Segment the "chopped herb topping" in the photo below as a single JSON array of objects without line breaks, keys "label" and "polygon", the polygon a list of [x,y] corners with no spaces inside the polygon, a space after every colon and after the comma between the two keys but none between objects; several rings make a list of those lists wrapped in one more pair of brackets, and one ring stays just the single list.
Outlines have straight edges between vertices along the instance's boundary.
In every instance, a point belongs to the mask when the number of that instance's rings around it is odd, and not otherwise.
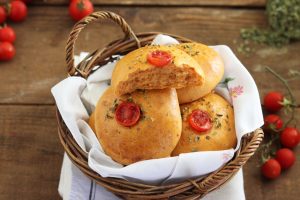
[{"label": "chopped herb topping", "polygon": [[200,136],[196,136],[194,139],[195,142],[198,142],[200,140]]}]

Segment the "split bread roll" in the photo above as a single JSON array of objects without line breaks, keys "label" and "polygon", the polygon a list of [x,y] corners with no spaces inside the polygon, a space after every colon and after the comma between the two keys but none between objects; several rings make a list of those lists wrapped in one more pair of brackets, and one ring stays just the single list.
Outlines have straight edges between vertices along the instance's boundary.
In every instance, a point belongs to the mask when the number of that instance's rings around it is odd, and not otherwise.
[{"label": "split bread roll", "polygon": [[[222,97],[215,93],[211,93],[204,97],[191,103],[186,104],[182,104],[180,107],[183,119],[182,126],[182,133],[179,142],[176,147],[172,153],[173,156],[176,156],[182,153],[186,153],[198,151],[207,151],[224,150],[232,148],[236,146],[237,141],[235,129],[234,116],[234,112],[232,106]],[[211,128],[206,131],[200,132],[196,130],[192,127],[190,122],[192,114],[199,110],[204,111],[209,116],[211,124]],[[206,120],[202,119],[197,119],[203,123]]]},{"label": "split bread roll", "polygon": [[221,80],[223,76],[224,72],[224,65],[222,59],[218,53],[213,49],[203,44],[199,43],[183,43],[175,46],[184,51],[196,60],[201,67],[204,73],[205,79],[204,84],[196,86],[190,86],[183,88],[177,90],[178,99],[180,104],[187,103],[194,101],[206,95],[212,91]]},{"label": "split bread roll", "polygon": [[117,96],[132,92],[138,89],[154,89],[177,88],[181,88],[189,86],[202,85],[204,81],[203,71],[197,62],[189,55],[182,50],[179,49],[173,46],[150,45],[152,46],[146,46],[135,50],[129,53],[120,60],[118,61],[112,74],[112,85],[115,89]]},{"label": "split bread roll", "polygon": [[[169,157],[177,144],[181,135],[182,123],[180,111],[177,96],[175,89],[149,90],[138,91],[119,97],[115,96],[115,92],[111,86],[105,92],[98,102],[95,111],[95,126],[97,136],[105,153],[117,162],[126,165],[143,160]],[[140,116],[136,124],[127,127],[121,124],[117,120],[120,118],[129,118],[134,119],[136,115],[130,111],[136,108],[131,106],[130,110],[122,110],[120,107],[125,104],[139,105],[140,110]],[[123,123],[129,123],[129,121],[124,120]]]}]

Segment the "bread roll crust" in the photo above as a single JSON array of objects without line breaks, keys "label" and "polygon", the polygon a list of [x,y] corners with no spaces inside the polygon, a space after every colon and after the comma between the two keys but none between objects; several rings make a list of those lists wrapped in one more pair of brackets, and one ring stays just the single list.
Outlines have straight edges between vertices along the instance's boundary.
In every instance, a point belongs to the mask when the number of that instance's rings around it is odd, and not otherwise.
[{"label": "bread roll crust", "polygon": [[224,74],[224,66],[223,61],[219,54],[213,49],[203,44],[199,43],[183,43],[175,46],[184,51],[196,60],[204,73],[205,81],[202,85],[194,86],[190,86],[179,89],[177,89],[178,98],[180,104],[191,102],[196,100],[206,95],[212,91],[221,80]]},{"label": "bread roll crust", "polygon": [[[134,93],[117,97],[112,87],[109,87],[98,102],[95,112],[95,121],[96,133],[102,147],[106,154],[119,163],[126,165],[142,160],[169,157],[179,140],[181,133],[182,124],[179,106],[176,91],[175,89],[151,90],[136,91]],[[119,124],[115,119],[115,115],[114,111],[118,103],[123,101],[131,101],[140,106],[141,112],[142,114],[137,124],[131,127],[125,127]]]},{"label": "bread roll crust", "polygon": [[[172,153],[173,156],[177,156],[181,153],[186,153],[198,151],[207,151],[224,150],[236,147],[237,140],[236,136],[234,118],[234,112],[232,107],[224,98],[219,95],[214,93],[210,93],[204,97],[191,103],[184,104],[180,105],[183,120],[182,125],[182,132],[181,137],[176,147]],[[209,130],[205,132],[199,133],[192,129],[189,124],[188,117],[194,109],[199,109],[207,112],[210,116],[213,123],[213,127]]]},{"label": "bread roll crust", "polygon": [[94,112],[90,115],[88,123],[91,128],[94,132],[95,133],[96,133],[95,124],[95,112]]},{"label": "bread roll crust", "polygon": [[[135,50],[129,53],[120,60],[116,65],[112,75],[112,85],[115,89],[117,95],[119,96],[123,94],[130,93],[138,89],[154,89],[177,88],[181,88],[194,85],[203,85],[204,79],[202,68],[199,65],[193,58],[183,51],[173,46],[168,46],[152,45],[150,46],[146,46]],[[147,61],[147,55],[157,50],[164,51],[172,55],[172,62],[165,66],[161,67],[155,67]]]}]

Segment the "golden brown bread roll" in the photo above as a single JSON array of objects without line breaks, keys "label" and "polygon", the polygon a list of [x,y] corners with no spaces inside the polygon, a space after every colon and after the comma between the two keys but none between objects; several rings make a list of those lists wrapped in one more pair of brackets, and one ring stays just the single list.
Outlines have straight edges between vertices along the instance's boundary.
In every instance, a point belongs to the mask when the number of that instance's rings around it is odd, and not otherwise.
[{"label": "golden brown bread roll", "polygon": [[197,85],[202,85],[204,81],[203,71],[197,62],[193,58],[183,51],[173,46],[160,46],[158,45],[154,46],[152,45],[143,47],[129,53],[120,60],[116,65],[112,75],[112,85],[115,89],[117,95],[119,96],[123,94],[130,93],[138,89],[153,89],[176,88],[180,88]]},{"label": "golden brown bread roll", "polygon": [[[138,91],[119,97],[116,96],[112,86],[105,92],[98,102],[95,111],[95,121],[96,133],[102,147],[106,154],[119,163],[126,165],[142,160],[169,157],[179,140],[182,126],[181,116],[176,91],[175,89],[151,90],[146,90]],[[128,107],[129,110],[124,109],[123,104],[128,105],[132,104],[140,107],[140,117],[136,118],[137,114],[136,107]],[[123,125],[133,122],[128,119],[137,119],[134,125],[127,127]]]},{"label": "golden brown bread roll", "polygon": [[218,53],[213,49],[203,44],[199,43],[183,43],[175,46],[184,51],[195,59],[201,67],[204,73],[205,81],[203,85],[194,86],[190,86],[183,88],[177,90],[178,99],[180,104],[185,103],[191,102],[200,98],[206,95],[212,91],[220,81],[222,79],[224,72],[224,65],[222,59]]},{"label": "golden brown bread roll", "polygon": [[[215,93],[211,93],[206,96],[202,98],[191,103],[186,104],[182,104],[180,107],[183,119],[182,126],[182,132],[181,137],[176,147],[172,153],[173,156],[177,156],[181,153],[185,153],[199,151],[205,151],[224,150],[236,147],[237,140],[236,136],[234,118],[234,112],[232,106],[222,97]],[[198,119],[192,114],[199,112],[199,110],[203,112]],[[198,123],[202,123],[202,127],[195,126],[195,120],[197,125],[197,119]],[[205,116],[209,117],[208,121],[205,120]],[[203,130],[196,129],[194,128],[202,128]],[[211,126],[207,125],[211,122]]]},{"label": "golden brown bread roll", "polygon": [[89,125],[94,132],[95,133],[96,133],[95,124],[95,112],[94,112],[90,115],[89,122],[88,120]]}]

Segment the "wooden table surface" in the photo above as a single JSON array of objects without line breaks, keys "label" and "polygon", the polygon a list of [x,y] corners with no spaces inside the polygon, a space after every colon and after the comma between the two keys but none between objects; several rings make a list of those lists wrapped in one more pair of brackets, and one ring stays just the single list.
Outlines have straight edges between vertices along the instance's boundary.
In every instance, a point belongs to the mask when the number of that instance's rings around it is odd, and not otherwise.
[{"label": "wooden table surface", "polygon": [[[63,150],[58,140],[54,101],[50,93],[50,88],[55,84],[66,77],[66,68],[64,60],[64,49],[68,34],[74,23],[68,15],[67,0],[37,1],[30,6],[27,20],[19,24],[11,24],[16,31],[17,37],[15,44],[17,53],[13,61],[0,64],[0,79],[2,83],[0,87],[0,199],[60,199],[57,190],[61,165],[63,154]],[[237,51],[238,44],[234,41],[239,38],[239,32],[240,28],[258,26],[263,28],[267,24],[264,12],[265,0],[210,0],[122,0],[93,0],[96,5],[95,10],[107,10],[115,12],[123,16],[132,27],[135,32],[152,31],[166,32],[181,35],[209,45],[218,44],[225,44],[231,47],[253,76],[259,88],[261,96],[271,90],[285,91],[281,83],[263,70],[263,66],[270,66],[284,76],[288,74],[288,69],[300,69],[299,55],[300,41],[279,49],[262,46],[257,47],[255,52],[247,56]],[[281,177],[274,181],[267,181],[261,178],[259,168],[259,155],[254,156],[244,167],[245,189],[247,199],[252,200],[294,200],[299,199],[300,193],[299,187],[300,181],[300,152],[298,147],[296,151],[298,160],[293,168],[283,173]],[[77,52],[93,50],[102,46],[107,42],[122,36],[119,28],[107,22],[90,26],[81,35],[76,48]],[[300,98],[299,79],[289,82],[298,100]],[[300,109],[296,111],[298,118]]]}]

